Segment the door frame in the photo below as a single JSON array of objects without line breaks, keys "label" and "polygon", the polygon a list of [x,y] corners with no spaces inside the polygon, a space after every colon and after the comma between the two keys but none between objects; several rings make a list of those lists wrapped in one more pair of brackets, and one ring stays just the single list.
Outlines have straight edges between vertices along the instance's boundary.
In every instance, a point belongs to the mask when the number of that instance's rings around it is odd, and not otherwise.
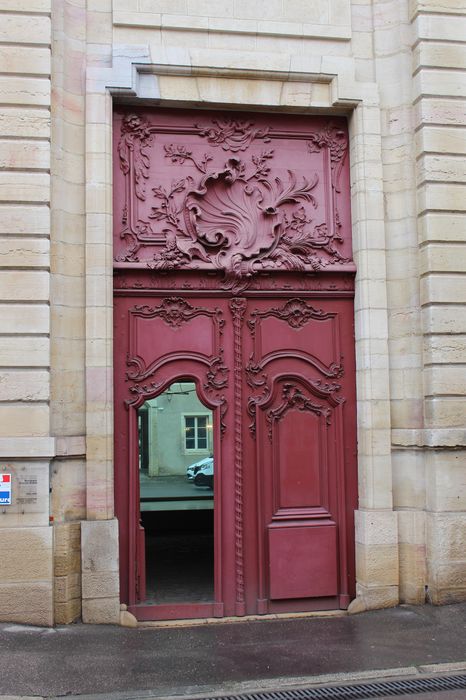
[{"label": "door frame", "polygon": [[[137,46],[128,46],[123,54],[114,46],[118,60],[104,73],[101,67],[87,69],[86,104],[90,118],[86,119],[86,156],[89,167],[86,182],[86,370],[86,527],[100,532],[106,520],[110,532],[114,533],[113,421],[112,296],[113,274],[111,255],[112,243],[112,103],[125,98],[143,106],[153,99],[160,105],[190,108],[198,106],[197,98],[187,99],[200,76],[208,88],[209,98],[202,104],[207,108],[263,109],[284,113],[291,111],[303,113],[348,114],[351,145],[350,169],[352,192],[353,247],[358,276],[356,280],[355,327],[358,404],[358,445],[377,445],[376,450],[359,448],[359,508],[356,513],[358,552],[358,610],[397,604],[399,586],[397,516],[393,510],[389,373],[384,217],[382,172],[359,168],[366,160],[381,162],[380,111],[375,86],[371,83],[353,80],[353,59],[341,57],[321,75],[310,72],[299,73],[298,92],[294,91],[295,73],[262,69],[191,66],[188,75],[184,66],[153,63]],[[111,606],[108,599],[92,599],[93,610],[105,620],[119,620],[119,604],[117,593]],[[367,557],[380,568],[393,570],[389,582],[372,574],[378,567],[366,568]],[[112,539],[113,568],[118,569],[117,539]],[[311,98],[303,102],[301,84],[308,86]],[[147,81],[149,75],[158,91],[153,96]],[[217,78],[229,81],[228,99],[222,85]],[[96,186],[100,192],[98,212],[94,207]],[[103,571],[108,571],[104,560],[96,565]],[[271,92],[261,88],[264,82],[274,88]],[[280,94],[279,104],[275,101],[275,86]],[[381,541],[382,531],[384,548],[374,546]],[[87,544],[82,542],[84,556]],[[159,76],[168,78],[158,83]]]},{"label": "door frame", "polygon": [[[122,461],[129,458],[133,466],[133,478],[129,477],[128,490],[121,486],[119,478],[126,468],[122,463],[115,473],[115,495],[121,535],[128,532],[127,555],[120,553],[122,572],[126,566],[128,573],[128,610],[140,621],[221,617],[225,616],[225,606],[223,598],[222,517],[222,448],[219,406],[211,402],[202,388],[199,377],[174,372],[160,384],[156,391],[146,392],[124,409],[123,404],[124,392],[115,391],[120,406],[116,415],[116,424],[125,422],[130,437],[127,458],[117,439],[116,451]],[[218,467],[214,481],[214,497],[216,505],[214,509],[214,563],[215,578],[213,603],[138,604],[135,586],[136,576],[131,577],[129,561],[141,561],[136,552],[142,545],[141,534],[136,525],[139,519],[138,433],[137,410],[145,401],[162,393],[172,381],[195,381],[198,394],[203,404],[213,411],[214,429],[214,454],[218,455]],[[321,598],[311,599],[303,605],[302,601],[294,603],[258,599],[255,614],[302,612],[346,608],[354,594],[354,536],[353,507],[356,503],[357,476],[354,459],[352,439],[345,443],[346,452],[338,461],[337,485],[338,503],[339,577],[341,589],[337,599]],[[119,302],[130,307],[141,302],[141,294],[146,304],[150,301],[161,304],[171,291],[150,288],[150,273],[139,272],[139,279],[147,278],[147,288],[141,290],[141,281],[131,290],[115,289],[115,316],[119,311]],[[256,457],[255,487],[256,521],[255,545],[260,551],[265,537],[261,500],[263,461],[256,441],[254,449]],[[350,322],[354,293],[350,285],[346,285],[346,290],[301,292],[303,300],[312,305],[319,305],[319,301],[348,301],[351,305],[345,319]],[[237,304],[238,298],[227,293],[184,292],[177,289],[175,293],[189,299],[194,304],[205,298],[225,300],[225,307]],[[286,303],[295,293],[289,291],[276,292],[243,292],[242,299],[246,302],[257,300]],[[243,616],[246,612],[245,596],[239,596],[232,609],[232,600],[229,601],[228,615]],[[265,575],[266,558],[263,551],[257,562],[258,580]],[[121,352],[115,359],[116,365],[125,366],[126,352]],[[115,347],[126,348],[121,331],[116,337]],[[122,323],[123,332],[129,343],[129,323]],[[342,417],[335,416],[339,433],[343,433]],[[243,307],[241,314],[241,326],[248,318],[242,316],[247,307]],[[240,415],[244,410],[244,402],[239,405]],[[243,369],[240,362],[238,376],[242,375]],[[353,360],[349,358],[348,364],[354,368]],[[235,315],[232,313],[232,335]],[[349,575],[349,583],[341,578]],[[350,371],[350,383],[355,379]],[[233,441],[230,436],[232,450],[234,450]],[[239,522],[243,528],[242,515]],[[353,277],[347,274],[348,282]],[[236,462],[235,473],[239,470]],[[346,481],[346,489],[341,486]]]}]

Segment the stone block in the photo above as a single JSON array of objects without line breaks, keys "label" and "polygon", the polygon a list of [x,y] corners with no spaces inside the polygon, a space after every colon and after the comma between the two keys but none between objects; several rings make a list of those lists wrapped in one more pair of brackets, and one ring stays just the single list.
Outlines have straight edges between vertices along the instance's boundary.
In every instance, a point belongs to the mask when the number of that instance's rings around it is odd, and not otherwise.
[{"label": "stone block", "polygon": [[447,44],[438,42],[421,42],[416,48],[414,55],[414,68],[435,66],[439,68],[449,68],[466,69],[466,59],[464,55],[464,50],[461,44]]},{"label": "stone block", "polygon": [[53,626],[53,589],[51,579],[45,582],[31,582],[25,581],[14,583],[0,584],[0,622],[13,622],[41,626]]},{"label": "stone block", "polygon": [[78,620],[81,616],[81,598],[76,598],[62,602],[55,602],[54,609],[54,620],[55,624],[70,624]]},{"label": "stone block", "polygon": [[32,13],[51,13],[51,0],[0,0],[0,10],[18,13],[25,13],[29,15]]},{"label": "stone block", "polygon": [[417,161],[416,168],[417,180],[418,184],[428,181],[463,183],[466,181],[466,166],[464,158],[445,154],[440,155],[424,155]]},{"label": "stone block", "polygon": [[102,598],[111,598],[119,595],[119,574],[115,571],[108,572],[83,572],[82,577],[82,595],[83,599]]},{"label": "stone block", "polygon": [[[420,300],[421,304],[426,304],[430,303],[439,304],[448,304],[454,302],[466,302],[466,277],[461,276],[461,270],[459,275],[452,273],[448,274],[434,273],[426,274],[421,280],[420,293]],[[460,267],[462,256],[458,256],[458,261],[455,266]]]},{"label": "stone block", "polygon": [[18,301],[25,302],[30,301],[47,302],[49,298],[49,283],[50,277],[48,272],[37,270],[0,270],[0,285],[2,289],[2,299],[6,301]]},{"label": "stone block", "polygon": [[52,484],[51,507],[56,523],[67,521],[75,521],[85,519],[86,515],[86,465],[84,460],[80,459],[63,460],[55,461],[52,469],[51,480]]},{"label": "stone block", "polygon": [[464,126],[466,110],[466,100],[454,100],[446,98],[436,97],[425,98],[417,103],[415,110],[416,120],[419,124],[423,123],[427,125]]},{"label": "stone block", "polygon": [[410,0],[410,11],[411,15],[422,12],[427,13],[445,14],[446,15],[450,13],[457,14],[464,12],[464,4],[463,0]]},{"label": "stone block", "polygon": [[9,367],[43,367],[49,365],[49,339],[42,337],[29,337],[26,342],[25,338],[19,336],[3,337],[0,346],[0,366]]},{"label": "stone block", "polygon": [[16,107],[2,106],[0,109],[0,133],[3,137],[30,138],[30,137],[47,139],[50,135],[50,112],[47,108],[37,109],[31,108],[27,110]]},{"label": "stone block", "polygon": [[466,210],[466,199],[465,195],[466,189],[465,185],[461,184],[451,184],[429,183],[420,187],[418,191],[418,205],[420,213],[432,209],[449,212],[448,211],[452,210],[460,212]]},{"label": "stone block", "polygon": [[54,547],[54,576],[61,577],[73,574],[79,574],[81,570],[81,548],[80,543],[81,535],[79,522],[65,523],[54,525],[55,536]]},{"label": "stone block", "polygon": [[49,374],[45,371],[30,371],[18,372],[4,370],[0,372],[0,390],[3,401],[24,401],[28,402],[41,401],[47,401],[49,397]]},{"label": "stone block", "polygon": [[424,380],[426,393],[431,396],[439,395],[461,396],[465,396],[466,392],[466,374],[463,366],[447,365],[442,365],[438,366],[425,368],[425,376]]},{"label": "stone block", "polygon": [[[433,272],[439,272],[443,273],[450,272],[458,272],[460,273],[466,269],[466,253],[464,246],[451,243],[443,242],[440,244],[429,244],[422,248],[420,257],[421,263],[420,273]],[[457,283],[462,281],[455,277]]]},{"label": "stone block", "polygon": [[444,335],[431,335],[424,338],[424,354],[425,362],[430,364],[451,363],[462,363],[466,354],[466,334],[442,336]]},{"label": "stone block", "polygon": [[355,513],[355,538],[357,543],[369,546],[376,545],[395,545],[398,543],[397,522],[397,515],[394,511],[378,510],[357,510]]},{"label": "stone block", "polygon": [[119,572],[118,559],[118,522],[115,518],[111,520],[87,521],[83,521],[81,527],[82,569],[83,573],[112,572]]},{"label": "stone block", "polygon": [[51,583],[52,573],[52,527],[28,527],[26,528],[10,528],[0,529],[0,550],[2,554],[1,582],[5,584],[22,582],[47,581]]},{"label": "stone block", "polygon": [[[424,509],[426,500],[426,474],[425,455],[418,450],[409,450],[405,449],[399,450],[394,449],[392,453],[393,481],[393,497],[394,507],[399,508],[415,508]],[[405,533],[408,526],[407,520],[401,520]],[[397,520],[400,526],[400,513]],[[406,540],[411,542],[411,539]]]},{"label": "stone block", "polygon": [[466,454],[465,450],[434,450],[427,455],[427,508],[432,511],[459,511],[466,512],[466,472],[465,468]]},{"label": "stone block", "polygon": [[50,199],[50,175],[46,173],[34,173],[16,171],[12,172],[0,172],[0,201],[23,201],[26,203],[47,203]]},{"label": "stone block", "polygon": [[400,602],[408,604],[419,604],[424,602],[425,598],[425,587],[427,578],[426,565],[426,554],[425,545],[401,543],[399,547],[400,596]]},{"label": "stone block", "polygon": [[[430,429],[443,428],[452,428],[464,430],[466,419],[466,397],[441,397],[426,398],[425,403],[425,420],[426,428]],[[463,442],[458,443],[453,441],[449,443],[453,446],[462,446]]]},{"label": "stone block", "polygon": [[0,76],[0,102],[6,105],[15,105],[22,104],[26,106],[48,106],[50,103],[50,81],[45,78],[35,78],[19,77],[11,75],[5,76]]},{"label": "stone block", "polygon": [[424,327],[426,331],[434,334],[439,333],[466,333],[466,309],[459,305],[450,305],[444,304],[440,306],[432,306],[424,309],[422,315]]},{"label": "stone block", "polygon": [[[50,261],[49,257],[50,253],[49,241],[45,239],[24,239],[11,237],[11,238],[0,239],[0,267],[22,267],[20,268],[38,267],[45,268],[49,266]],[[16,318],[21,314],[15,313]]]},{"label": "stone block", "polygon": [[48,236],[50,233],[50,212],[49,207],[20,204],[5,204],[0,202],[0,234],[15,235],[21,234],[36,235],[44,235]]},{"label": "stone block", "polygon": [[356,577],[358,582],[365,585],[376,586],[397,586],[399,581],[398,550],[397,545],[362,545],[356,542]]},{"label": "stone block", "polygon": [[50,145],[48,141],[24,141],[14,141],[0,139],[0,168],[13,168],[17,169],[22,168],[34,170],[35,169],[48,169],[50,166]]},{"label": "stone block", "polygon": [[55,576],[54,581],[54,591],[55,605],[58,603],[66,603],[74,599],[81,599],[81,577],[80,573],[75,573],[73,574],[69,574],[65,576]]},{"label": "stone block", "polygon": [[369,610],[387,608],[397,606],[399,602],[399,593],[398,586],[394,586],[370,587],[357,583],[356,589],[357,597],[349,606],[348,611],[351,614],[362,612]]},{"label": "stone block", "polygon": [[459,42],[463,41],[466,34],[466,16],[457,16],[454,21],[442,10],[442,14],[419,14],[414,23],[414,29],[419,39],[424,39],[438,41],[448,41]]},{"label": "stone block", "polygon": [[0,45],[0,64],[2,67],[2,72],[7,73],[37,75],[49,76],[51,70],[50,49],[46,48],[15,46],[4,47]]},{"label": "stone block", "polygon": [[[32,16],[16,14],[7,15],[2,15],[2,21],[0,25],[0,41],[15,44],[49,44],[51,40],[51,25],[50,18],[45,16]],[[20,104],[23,101],[19,100]]]},{"label": "stone block", "polygon": [[466,129],[458,127],[455,128],[446,126],[425,126],[417,132],[415,141],[418,153],[425,152],[460,154],[466,154]]},{"label": "stone block", "polygon": [[84,623],[95,624],[119,624],[120,618],[120,604],[119,597],[111,597],[109,598],[102,598],[83,600],[82,603],[82,619]]},{"label": "stone block", "polygon": [[46,404],[32,404],[0,404],[0,435],[13,437],[46,436],[49,434],[50,421],[49,406]]},{"label": "stone block", "polygon": [[436,567],[441,564],[451,564],[454,562],[466,562],[466,513],[428,513],[426,522],[427,526],[427,533],[426,537],[427,549],[427,555],[430,562],[434,563]]}]

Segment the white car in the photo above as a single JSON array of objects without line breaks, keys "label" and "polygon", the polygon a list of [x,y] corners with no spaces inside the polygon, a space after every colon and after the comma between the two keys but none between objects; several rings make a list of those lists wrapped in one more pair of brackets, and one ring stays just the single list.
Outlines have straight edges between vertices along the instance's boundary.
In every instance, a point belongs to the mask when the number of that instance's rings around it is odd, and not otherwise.
[{"label": "white car", "polygon": [[197,473],[201,470],[205,471],[205,468],[212,469],[211,473],[213,474],[213,457],[208,457],[189,465],[186,470],[186,476],[189,481],[193,481]]},{"label": "white car", "polygon": [[212,457],[207,464],[202,465],[194,477],[194,485],[200,487],[207,487],[213,490],[214,467],[214,463]]}]

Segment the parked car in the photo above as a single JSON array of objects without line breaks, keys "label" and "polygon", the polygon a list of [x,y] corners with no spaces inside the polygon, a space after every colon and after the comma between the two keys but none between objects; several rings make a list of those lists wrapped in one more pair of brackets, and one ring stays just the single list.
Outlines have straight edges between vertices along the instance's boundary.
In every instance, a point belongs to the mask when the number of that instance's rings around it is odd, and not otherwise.
[{"label": "parked car", "polygon": [[213,487],[214,463],[212,458],[210,458],[209,462],[200,467],[195,476],[194,475],[194,486],[214,488]]},{"label": "parked car", "polygon": [[201,460],[191,464],[187,467],[186,472],[187,479],[192,482],[199,471],[205,467],[212,467],[212,475],[213,473],[213,457],[208,457]]}]

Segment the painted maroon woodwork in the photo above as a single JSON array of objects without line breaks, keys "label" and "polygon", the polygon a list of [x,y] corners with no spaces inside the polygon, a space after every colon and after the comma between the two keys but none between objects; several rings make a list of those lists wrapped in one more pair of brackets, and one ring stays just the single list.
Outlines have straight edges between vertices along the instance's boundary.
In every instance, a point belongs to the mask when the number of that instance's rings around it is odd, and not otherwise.
[{"label": "painted maroon woodwork", "polygon": [[[115,500],[120,529],[121,598],[140,619],[233,615],[346,607],[354,593],[354,510],[356,506],[356,449],[353,309],[354,267],[351,256],[347,125],[343,119],[298,116],[226,114],[195,111],[118,109],[114,123],[115,373]],[[211,603],[155,606],[144,605],[144,533],[139,524],[137,408],[181,378],[194,381],[201,401],[213,411],[215,467],[215,595]]]}]

